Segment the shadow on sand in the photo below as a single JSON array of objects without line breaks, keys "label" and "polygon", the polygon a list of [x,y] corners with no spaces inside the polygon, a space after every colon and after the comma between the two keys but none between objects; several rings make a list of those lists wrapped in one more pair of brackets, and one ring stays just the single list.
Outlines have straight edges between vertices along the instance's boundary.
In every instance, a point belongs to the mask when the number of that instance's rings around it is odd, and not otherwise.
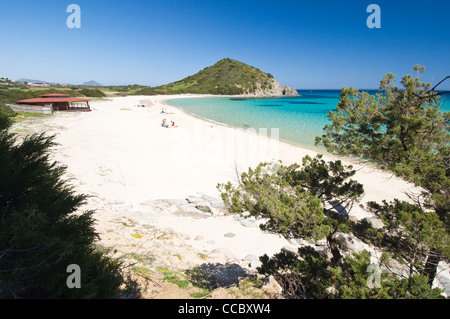
[{"label": "shadow on sand", "polygon": [[190,281],[195,285],[202,288],[211,290],[222,287],[223,288],[227,288],[239,284],[239,278],[245,276],[251,275],[251,273],[237,264],[221,264],[217,263],[213,264],[209,263],[207,264],[203,264],[187,271],[186,274],[190,277]]}]

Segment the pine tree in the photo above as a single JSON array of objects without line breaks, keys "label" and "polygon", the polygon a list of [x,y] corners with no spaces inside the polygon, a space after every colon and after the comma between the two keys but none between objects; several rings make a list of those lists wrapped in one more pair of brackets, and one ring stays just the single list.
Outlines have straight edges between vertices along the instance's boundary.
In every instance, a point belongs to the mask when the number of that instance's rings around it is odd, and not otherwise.
[{"label": "pine tree", "polygon": [[[425,83],[419,80],[426,68],[419,66],[414,66],[417,76],[405,75],[400,82],[401,87],[395,86],[395,76],[389,72],[380,83],[381,93],[373,95],[350,88],[343,88],[336,112],[332,111],[327,115],[332,123],[324,127],[324,135],[316,138],[316,144],[322,144],[331,152],[342,155],[351,156],[373,163],[381,168],[386,169],[424,189],[424,194],[413,198],[421,212],[432,210],[437,214],[442,222],[441,226],[448,236],[450,223],[449,213],[450,207],[450,125],[450,112],[440,112],[441,100],[437,87],[450,77],[445,78],[432,88],[430,83]],[[424,273],[428,276],[430,287],[435,277],[437,265],[442,258],[449,260],[448,249],[440,247],[428,251]],[[449,245],[445,241],[442,246]],[[413,236],[414,231],[408,234]],[[418,216],[408,215],[412,218]]]}]

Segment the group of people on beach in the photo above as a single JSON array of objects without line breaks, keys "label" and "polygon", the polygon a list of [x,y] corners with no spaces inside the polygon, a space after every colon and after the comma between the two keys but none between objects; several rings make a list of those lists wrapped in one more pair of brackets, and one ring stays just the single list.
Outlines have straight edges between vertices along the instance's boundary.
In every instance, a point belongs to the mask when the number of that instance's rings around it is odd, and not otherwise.
[{"label": "group of people on beach", "polygon": [[[169,121],[171,122],[170,125],[168,123],[166,118],[165,117],[162,121],[161,126],[167,128],[175,128],[179,126],[174,124],[176,123],[173,121]],[[168,114],[165,108],[162,108],[162,110],[160,114]]]},{"label": "group of people on beach", "polygon": [[170,128],[174,128],[179,126],[174,124],[176,123],[173,121],[172,120],[170,125],[168,124],[166,119],[163,119],[161,126],[163,127]]}]

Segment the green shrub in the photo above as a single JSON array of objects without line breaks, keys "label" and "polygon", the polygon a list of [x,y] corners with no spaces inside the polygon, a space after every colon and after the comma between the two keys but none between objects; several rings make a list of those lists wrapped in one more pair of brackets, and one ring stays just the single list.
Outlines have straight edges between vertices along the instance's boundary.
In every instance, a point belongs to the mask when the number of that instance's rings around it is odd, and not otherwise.
[{"label": "green shrub", "polygon": [[78,92],[83,95],[87,97],[97,97],[101,98],[102,97],[106,97],[106,94],[101,91],[100,89],[96,89],[84,88],[78,91]]},{"label": "green shrub", "polygon": [[157,93],[153,88],[147,87],[145,88],[143,88],[135,92],[134,95],[156,95]]}]

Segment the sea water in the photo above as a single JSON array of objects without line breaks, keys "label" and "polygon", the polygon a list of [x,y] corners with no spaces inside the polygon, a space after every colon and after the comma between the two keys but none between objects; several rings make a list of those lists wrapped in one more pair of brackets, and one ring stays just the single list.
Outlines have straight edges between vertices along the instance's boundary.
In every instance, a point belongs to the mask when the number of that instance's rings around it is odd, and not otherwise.
[{"label": "sea water", "polygon": [[[261,128],[267,128],[270,136],[270,129],[279,128],[279,138],[285,140],[309,147],[316,148],[314,143],[315,137],[323,134],[323,128],[330,123],[327,114],[331,111],[335,111],[340,97],[340,90],[298,90],[300,96],[294,97],[261,98],[243,97],[219,97],[187,98],[167,100],[168,104],[181,108],[190,113],[209,120],[244,129],[252,128],[257,130]],[[450,97],[443,97],[443,102],[441,106],[441,111],[450,111]],[[376,91],[366,90],[370,94],[376,94]]]}]

